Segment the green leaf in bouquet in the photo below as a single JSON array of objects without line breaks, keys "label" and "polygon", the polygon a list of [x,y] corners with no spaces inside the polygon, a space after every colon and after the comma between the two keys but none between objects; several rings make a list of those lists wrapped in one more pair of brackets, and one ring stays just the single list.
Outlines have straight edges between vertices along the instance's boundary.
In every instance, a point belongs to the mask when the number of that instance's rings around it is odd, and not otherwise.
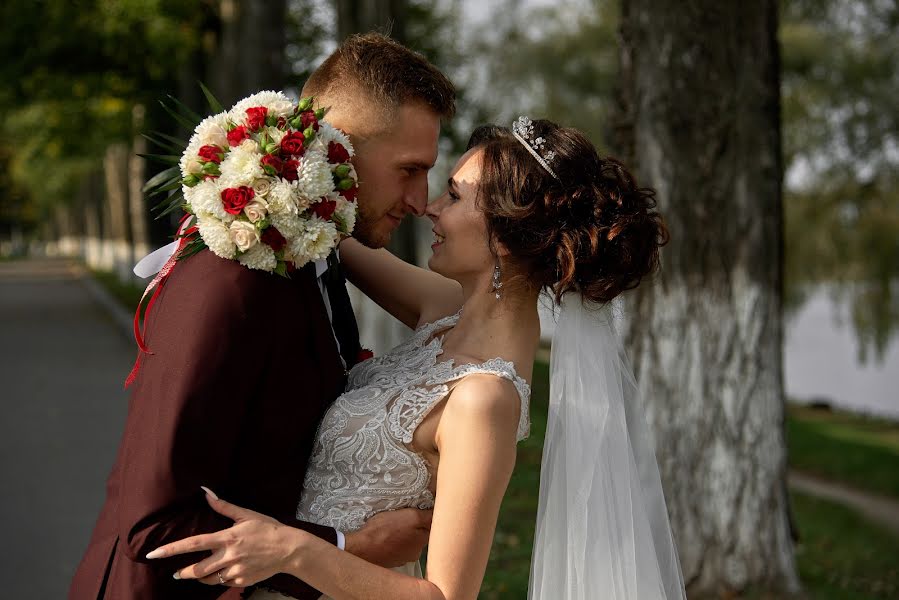
[{"label": "green leaf in bouquet", "polygon": [[195,239],[185,245],[185,246],[178,254],[177,260],[183,260],[201,251],[207,247],[201,236],[197,234]]},{"label": "green leaf in bouquet", "polygon": [[167,185],[174,180],[180,181],[181,175],[179,166],[172,166],[160,172],[147,181],[142,189],[143,192],[149,192],[161,186]]},{"label": "green leaf in bouquet", "polygon": [[184,199],[183,194],[180,189],[179,189],[165,200],[153,208],[154,211],[162,211],[156,216],[156,220],[158,220],[180,209],[181,209]]},{"label": "green leaf in bouquet", "polygon": [[178,165],[182,156],[179,155],[167,155],[147,153],[138,153],[137,155],[148,160],[169,165]]},{"label": "green leaf in bouquet", "polygon": [[193,121],[187,116],[181,114],[160,99],[159,103],[164,110],[172,117],[173,117],[178,124],[187,129],[192,131],[199,122],[199,119]]},{"label": "green leaf in bouquet", "polygon": [[278,261],[276,268],[274,269],[274,273],[285,278],[290,279],[287,271],[287,266],[286,262],[282,261]]},{"label": "green leaf in bouquet", "polygon": [[179,112],[182,116],[194,122],[192,129],[203,120],[203,116],[197,113],[177,98],[169,94],[167,97],[169,100]]},{"label": "green leaf in bouquet", "polygon": [[[143,133],[142,136],[150,142],[168,152],[182,154],[187,144],[178,139],[160,132],[152,132],[152,134]],[[170,138],[170,141],[165,141],[165,138]]]},{"label": "green leaf in bouquet", "polygon": [[224,109],[219,101],[215,97],[211,91],[201,82],[198,83],[208,103],[214,114],[216,114],[224,112]]}]

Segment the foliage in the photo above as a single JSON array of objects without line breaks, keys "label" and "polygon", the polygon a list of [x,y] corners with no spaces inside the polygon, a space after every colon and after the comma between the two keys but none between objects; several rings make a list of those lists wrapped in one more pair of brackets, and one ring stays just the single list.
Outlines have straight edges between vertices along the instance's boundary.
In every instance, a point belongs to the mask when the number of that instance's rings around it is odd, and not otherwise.
[{"label": "foliage", "polygon": [[202,17],[202,0],[97,0],[78,2],[31,2],[27,0],[6,1],[0,21],[0,47],[6,56],[18,56],[19,60],[4,61],[0,71],[7,84],[0,93],[2,144],[10,155],[9,172],[14,183],[25,191],[34,211],[42,215],[56,202],[66,201],[82,176],[98,167],[106,147],[113,142],[132,138],[132,107],[138,103],[151,107],[150,120],[154,115],[152,107],[160,89],[172,89],[179,65],[199,42],[194,27]]},{"label": "foliage", "polygon": [[899,106],[894,99],[899,88],[899,6],[888,0],[788,0],[782,6],[784,152],[787,166],[786,223],[788,302],[793,306],[799,305],[810,285],[823,282],[839,282],[838,297],[851,305],[863,361],[871,348],[881,357],[890,338],[899,325],[899,163]]},{"label": "foliage", "polygon": [[545,117],[582,130],[600,147],[608,146],[618,67],[618,52],[616,34],[618,23],[618,4],[610,0],[600,0],[584,5],[569,2],[527,10],[517,0],[506,0],[495,12],[495,16],[477,32],[478,40],[473,45],[473,53],[486,61],[473,61],[466,76],[478,90],[477,101],[485,105],[498,124],[510,123],[520,114]]}]

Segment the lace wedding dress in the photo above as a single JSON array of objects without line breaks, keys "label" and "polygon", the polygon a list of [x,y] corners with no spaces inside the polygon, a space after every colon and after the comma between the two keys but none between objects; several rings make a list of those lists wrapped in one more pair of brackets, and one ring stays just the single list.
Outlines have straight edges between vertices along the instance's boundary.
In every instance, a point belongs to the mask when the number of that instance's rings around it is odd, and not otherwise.
[{"label": "lace wedding dress", "polygon": [[[403,508],[431,509],[434,505],[433,474],[426,459],[410,447],[416,428],[463,377],[473,374],[490,374],[510,380],[518,391],[521,407],[517,441],[525,440],[530,430],[529,409],[530,387],[517,374],[512,363],[496,358],[477,364],[455,365],[452,360],[437,361],[442,352],[442,335],[457,323],[458,313],[418,328],[410,338],[386,354],[358,364],[350,371],[347,391],[336,400],[323,417],[310,460],[297,513],[297,519],[329,526],[346,533],[360,529],[369,518],[378,512]],[[286,595],[259,589],[250,596],[250,600],[284,600]],[[407,574],[422,577],[418,561],[395,569]]]}]

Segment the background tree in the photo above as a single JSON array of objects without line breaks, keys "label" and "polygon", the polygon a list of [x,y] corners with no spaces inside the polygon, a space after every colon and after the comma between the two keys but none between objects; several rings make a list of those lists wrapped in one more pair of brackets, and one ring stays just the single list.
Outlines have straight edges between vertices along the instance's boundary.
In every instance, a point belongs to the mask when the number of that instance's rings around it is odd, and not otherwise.
[{"label": "background tree", "polygon": [[629,299],[625,334],[656,438],[659,460],[688,589],[696,595],[741,592],[753,586],[789,593],[798,589],[788,514],[784,420],[781,299],[783,243],[777,6],[773,0],[749,3],[722,3],[711,0],[664,8],[645,0],[622,0],[621,80],[625,149],[644,184],[654,188],[673,240],[663,253],[663,270],[655,285],[640,286]]}]

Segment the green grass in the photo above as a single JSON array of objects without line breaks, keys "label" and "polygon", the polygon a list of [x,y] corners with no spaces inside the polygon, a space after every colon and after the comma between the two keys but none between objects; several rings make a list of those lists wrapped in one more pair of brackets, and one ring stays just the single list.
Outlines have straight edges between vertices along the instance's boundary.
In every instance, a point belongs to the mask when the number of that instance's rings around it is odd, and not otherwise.
[{"label": "green grass", "polygon": [[791,494],[800,540],[796,547],[796,556],[800,575],[809,597],[818,600],[874,600],[899,598],[899,538],[863,518],[853,511],[837,504],[795,492]]},{"label": "green grass", "polygon": [[[801,540],[796,549],[798,569],[809,598],[816,600],[879,600],[899,597],[899,559],[899,538],[842,506],[800,494],[792,494],[792,509]],[[791,463],[805,470],[850,483],[869,482],[864,487],[885,493],[896,490],[896,453],[899,442],[899,427],[895,424],[838,413],[824,413],[791,406],[788,415]],[[480,597],[485,600],[519,600],[526,597],[539,487],[539,473],[548,400],[548,365],[538,362],[535,366],[531,406],[532,428],[531,437],[519,446],[517,464],[500,513],[497,530]],[[812,464],[819,465],[817,469],[808,468]]]},{"label": "green grass", "polygon": [[130,311],[135,310],[139,302],[144,291],[143,287],[128,283],[124,284],[120,282],[116,274],[106,271],[91,270],[91,274],[125,309]]},{"label": "green grass", "polygon": [[787,436],[790,464],[792,468],[828,479],[839,481],[854,487],[883,495],[899,498],[899,423],[834,411],[792,405],[788,407]]}]

